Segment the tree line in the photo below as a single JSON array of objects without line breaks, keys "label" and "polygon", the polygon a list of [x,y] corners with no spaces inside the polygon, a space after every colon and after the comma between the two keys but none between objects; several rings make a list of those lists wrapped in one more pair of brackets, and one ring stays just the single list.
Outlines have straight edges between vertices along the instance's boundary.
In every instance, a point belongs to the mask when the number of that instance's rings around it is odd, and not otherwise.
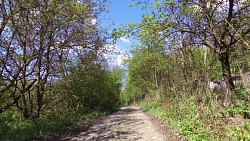
[{"label": "tree line", "polygon": [[[175,1],[171,0],[163,1],[156,0],[152,1],[148,0],[142,1],[137,0],[133,6],[141,6],[151,12],[143,15],[141,23],[129,23],[122,28],[118,28],[113,31],[114,38],[117,39],[121,36],[131,37],[139,41],[139,44],[135,44],[133,50],[131,51],[132,57],[125,62],[128,68],[128,74],[126,88],[122,95],[125,103],[141,102],[143,107],[154,112],[161,118],[163,118],[172,125],[177,125],[181,132],[187,139],[194,140],[233,140],[248,139],[249,128],[239,128],[237,125],[226,122],[240,116],[241,122],[245,119],[249,118],[249,82],[244,74],[248,72],[250,68],[249,63],[249,44],[250,30],[248,21],[250,17],[250,5],[249,1],[224,0],[218,1],[209,0],[187,1]],[[210,89],[210,83],[216,80],[221,86],[216,89]],[[221,123],[221,129],[217,123]],[[231,125],[230,130],[230,134],[228,129]],[[212,133],[220,133],[217,135]]]},{"label": "tree line", "polygon": [[79,111],[83,113],[88,113],[94,110],[99,110],[103,111],[115,109],[118,105],[121,82],[121,69],[110,69],[108,62],[103,55],[107,52],[106,48],[108,35],[106,31],[101,27],[99,22],[101,19],[99,15],[106,12],[108,4],[106,0],[95,1],[87,0],[22,0],[18,1],[10,0],[1,0],[0,7],[0,109],[1,135],[0,139],[16,128],[12,123],[20,122],[32,119],[35,120],[54,115],[64,115],[71,112]]}]

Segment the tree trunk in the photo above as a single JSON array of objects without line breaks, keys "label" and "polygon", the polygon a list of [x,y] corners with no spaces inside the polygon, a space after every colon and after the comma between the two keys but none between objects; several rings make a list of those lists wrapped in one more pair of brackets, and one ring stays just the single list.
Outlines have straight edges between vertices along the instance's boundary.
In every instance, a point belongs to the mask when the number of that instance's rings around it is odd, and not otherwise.
[{"label": "tree trunk", "polygon": [[25,92],[21,91],[21,95],[20,93],[21,97],[22,107],[21,108],[24,119],[26,119],[30,118],[30,115],[27,103],[25,96]]},{"label": "tree trunk", "polygon": [[227,88],[228,90],[233,91],[234,91],[235,87],[232,79],[230,66],[229,59],[229,54],[228,52],[224,52],[224,53],[219,54],[218,58],[220,61],[222,65],[222,70],[224,81],[226,82]]}]

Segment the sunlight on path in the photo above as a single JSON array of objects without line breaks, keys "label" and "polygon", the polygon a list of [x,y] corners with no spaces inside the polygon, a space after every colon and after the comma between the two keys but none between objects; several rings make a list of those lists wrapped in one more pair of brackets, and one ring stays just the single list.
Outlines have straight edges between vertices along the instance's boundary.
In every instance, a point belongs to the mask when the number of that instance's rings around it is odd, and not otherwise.
[{"label": "sunlight on path", "polygon": [[126,141],[164,141],[164,137],[163,134],[159,133],[151,122],[149,118],[144,114],[142,110],[137,107],[124,107],[119,109],[119,111],[113,114],[106,117],[104,117],[99,120],[87,129],[86,129],[82,131],[78,134],[73,136],[67,136],[60,139],[60,140],[67,141],[65,140],[78,141],[121,141],[119,140]]}]

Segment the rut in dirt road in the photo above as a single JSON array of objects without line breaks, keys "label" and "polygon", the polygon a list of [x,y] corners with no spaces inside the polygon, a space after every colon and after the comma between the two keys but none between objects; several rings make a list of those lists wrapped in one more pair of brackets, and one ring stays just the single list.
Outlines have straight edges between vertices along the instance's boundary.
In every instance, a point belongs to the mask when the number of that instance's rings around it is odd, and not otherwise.
[{"label": "rut in dirt road", "polygon": [[68,135],[61,138],[60,140],[67,141],[69,140],[74,141],[129,141],[160,141],[173,140],[173,138],[171,139],[166,138],[162,133],[158,131],[151,121],[148,116],[145,115],[142,110],[137,107],[122,107],[124,108],[120,108],[117,112],[110,115],[102,118],[98,120],[89,127],[84,129],[82,129],[82,131],[75,135]]}]

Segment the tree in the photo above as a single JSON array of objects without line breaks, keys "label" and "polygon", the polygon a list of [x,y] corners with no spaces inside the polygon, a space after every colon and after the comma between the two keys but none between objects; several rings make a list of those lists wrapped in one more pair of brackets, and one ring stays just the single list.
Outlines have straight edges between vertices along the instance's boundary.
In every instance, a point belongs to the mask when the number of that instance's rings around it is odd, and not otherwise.
[{"label": "tree", "polygon": [[[155,0],[150,6],[152,15],[147,14],[143,16],[144,18],[143,22],[137,25],[133,24],[128,24],[128,28],[126,32],[131,32],[136,35],[144,33],[143,26],[150,26],[151,30],[146,30],[149,38],[143,36],[144,39],[155,40],[155,37],[166,38],[162,41],[168,41],[165,45],[170,48],[174,48],[172,42],[183,41],[185,38],[189,40],[185,44],[186,47],[191,46],[199,47],[204,46],[208,47],[216,54],[217,58],[221,63],[223,77],[227,85],[227,88],[232,91],[234,90],[234,84],[232,80],[230,62],[230,57],[239,47],[244,48],[249,47],[247,40],[250,35],[250,31],[248,19],[249,19],[249,12],[250,6],[249,1],[237,1],[233,0],[225,1],[224,0],[218,1],[206,1],[202,0],[196,1],[175,1],[171,0],[165,1],[161,1]],[[120,29],[114,32],[119,34],[113,34],[120,36],[124,34],[119,33],[125,31]],[[183,43],[179,42],[179,46],[185,47]],[[145,0],[144,3],[148,4],[150,2]],[[138,0],[138,4],[143,2]],[[154,36],[160,33],[162,35]]]},{"label": "tree", "polygon": [[244,38],[245,39],[250,36],[250,31],[249,24],[246,19],[249,19],[249,1],[235,1],[233,0],[225,1],[198,1],[178,2],[170,1],[161,3],[161,10],[165,9],[164,14],[170,19],[173,24],[171,34],[191,34],[195,36],[195,42],[206,46],[213,50],[217,55],[218,60],[222,63],[222,69],[223,77],[227,85],[230,90],[234,90],[234,84],[232,80],[230,62],[229,60],[232,53],[235,52],[235,47],[244,47],[239,44],[239,42],[245,42]]},{"label": "tree", "polygon": [[0,89],[1,95],[9,95],[0,98],[8,99],[7,102],[0,107],[0,113],[13,106],[18,107],[23,113],[23,118],[38,118],[42,109],[43,109],[50,100],[47,96],[50,85],[53,80],[62,78],[63,74],[67,73],[66,67],[72,59],[81,53],[91,50],[98,50],[102,48],[105,40],[102,30],[98,28],[98,24],[93,24],[92,20],[97,18],[99,13],[105,8],[103,1],[82,1],[72,0],[52,1],[48,0],[32,1],[24,0],[18,1],[6,0],[2,0],[0,5],[1,11],[0,15],[1,21],[0,33],[1,37],[0,48],[1,52],[0,63],[1,74],[0,81],[1,87]]}]

